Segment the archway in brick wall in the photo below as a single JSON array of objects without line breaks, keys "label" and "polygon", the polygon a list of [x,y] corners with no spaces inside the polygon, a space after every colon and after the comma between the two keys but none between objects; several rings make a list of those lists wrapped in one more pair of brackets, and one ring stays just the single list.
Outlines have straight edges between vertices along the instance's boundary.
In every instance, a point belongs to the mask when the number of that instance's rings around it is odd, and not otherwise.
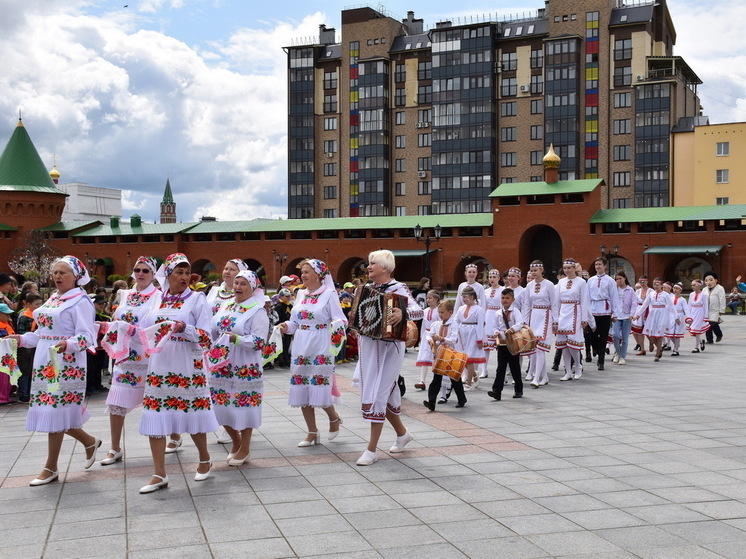
[{"label": "archway in brick wall", "polygon": [[539,225],[530,228],[523,233],[520,242],[520,267],[524,270],[528,270],[530,263],[534,260],[540,260],[544,265],[544,277],[556,283],[556,272],[561,269],[563,257],[562,250],[562,241],[560,236],[554,228],[546,225]]}]

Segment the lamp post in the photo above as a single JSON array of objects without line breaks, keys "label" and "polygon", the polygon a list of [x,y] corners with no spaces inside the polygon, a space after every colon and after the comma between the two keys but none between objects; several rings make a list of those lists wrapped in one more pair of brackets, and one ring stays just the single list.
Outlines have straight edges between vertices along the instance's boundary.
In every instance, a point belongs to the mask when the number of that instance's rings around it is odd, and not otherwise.
[{"label": "lamp post", "polygon": [[[277,265],[279,269],[279,276],[284,275],[280,272],[282,271],[282,266],[289,256],[285,253],[281,255],[277,250],[273,249],[274,260]],[[279,282],[279,278],[275,278],[278,280]]]},{"label": "lamp post", "polygon": [[416,241],[424,243],[426,251],[425,256],[425,277],[431,280],[430,257],[430,253],[429,249],[432,242],[439,242],[441,236],[442,230],[441,226],[438,224],[433,228],[434,236],[434,240],[428,234],[422,239],[423,229],[419,223],[414,228],[414,233]]}]

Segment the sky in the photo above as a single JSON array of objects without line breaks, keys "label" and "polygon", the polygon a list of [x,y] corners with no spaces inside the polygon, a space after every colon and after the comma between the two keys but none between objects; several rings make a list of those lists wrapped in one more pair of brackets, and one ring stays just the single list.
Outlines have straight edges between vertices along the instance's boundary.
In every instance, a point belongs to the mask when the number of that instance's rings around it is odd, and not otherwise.
[{"label": "sky", "polygon": [[[166,179],[170,180],[180,221],[195,221],[208,214],[222,221],[286,216],[287,176],[287,146],[286,57],[282,47],[317,35],[319,23],[341,30],[340,13],[351,4],[329,0],[322,3],[288,0],[277,3],[247,0],[0,0],[0,49],[4,65],[0,77],[0,126],[0,146],[11,136],[21,110],[24,123],[43,160],[51,167],[54,156],[63,182],[78,182],[123,190],[123,217],[138,213],[145,221],[156,222]],[[682,56],[704,83],[699,88],[701,102],[712,123],[746,122],[746,59],[741,38],[731,22],[746,20],[746,3],[739,0],[667,0],[678,36],[674,54]],[[471,16],[533,14],[543,0],[509,0],[505,2],[422,0],[370,3],[401,19],[411,10],[430,27],[440,20]]]}]

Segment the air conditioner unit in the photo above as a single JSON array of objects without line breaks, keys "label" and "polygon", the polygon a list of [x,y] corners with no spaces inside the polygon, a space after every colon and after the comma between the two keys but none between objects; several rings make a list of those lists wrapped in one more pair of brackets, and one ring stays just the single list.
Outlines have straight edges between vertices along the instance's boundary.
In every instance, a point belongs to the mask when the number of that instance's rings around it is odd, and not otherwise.
[{"label": "air conditioner unit", "polygon": [[421,122],[417,122],[416,124],[416,128],[422,128],[422,124]]},{"label": "air conditioner unit", "polygon": [[423,128],[428,128],[430,124],[430,123],[426,121],[423,121],[418,123],[418,127]]},{"label": "air conditioner unit", "polygon": [[528,85],[520,85],[520,91],[525,93],[530,91],[530,86]]},{"label": "air conditioner unit", "polygon": [[334,154],[333,152],[327,152],[326,155],[326,157],[331,158],[335,155]]},{"label": "air conditioner unit", "polygon": [[427,178],[427,171],[419,171],[418,174],[418,178]]},{"label": "air conditioner unit", "polygon": [[638,75],[637,77],[637,81],[643,81],[645,79],[643,75]]}]

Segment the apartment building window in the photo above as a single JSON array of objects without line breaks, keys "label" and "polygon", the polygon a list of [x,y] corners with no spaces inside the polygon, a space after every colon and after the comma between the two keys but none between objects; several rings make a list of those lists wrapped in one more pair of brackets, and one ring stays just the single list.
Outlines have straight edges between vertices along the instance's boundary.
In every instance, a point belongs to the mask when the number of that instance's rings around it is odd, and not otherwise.
[{"label": "apartment building window", "polygon": [[630,86],[632,82],[632,69],[629,65],[624,67],[616,67],[614,71],[614,87]]},{"label": "apartment building window", "polygon": [[543,99],[534,99],[536,100],[531,100],[530,111],[531,114],[542,114],[543,112],[543,108],[544,104]]},{"label": "apartment building window", "polygon": [[418,62],[418,80],[427,80],[432,79],[432,62],[428,61],[424,62]]},{"label": "apartment building window", "polygon": [[537,176],[531,176],[530,178],[530,182],[543,182],[544,179],[545,178],[539,175]]},{"label": "apartment building window", "polygon": [[324,143],[324,152],[327,153],[336,153],[337,151],[337,140],[325,140]]},{"label": "apartment building window", "polygon": [[418,86],[418,95],[417,100],[418,104],[432,104],[432,85],[427,85],[425,86]]},{"label": "apartment building window", "polygon": [[517,103],[514,101],[501,104],[501,116],[505,117],[510,116],[517,116]]},{"label": "apartment building window", "polygon": [[631,92],[625,92],[621,93],[614,93],[614,107],[618,108],[631,107],[632,96]]},{"label": "apartment building window", "polygon": [[398,125],[402,125],[406,124],[406,114],[404,111],[400,111],[395,113],[395,124]]},{"label": "apartment building window", "polygon": [[616,119],[613,123],[613,133],[617,135],[620,134],[631,134],[631,119]]},{"label": "apartment building window", "polygon": [[324,199],[336,199],[337,197],[337,186],[325,186],[323,187]]},{"label": "apartment building window", "polygon": [[530,57],[530,65],[531,69],[543,67],[543,52],[542,48],[537,50],[532,50]]},{"label": "apartment building window", "polygon": [[531,78],[530,90],[532,94],[539,94],[543,93],[543,75],[532,75]]},{"label": "apartment building window", "polygon": [[631,145],[619,145],[613,147],[613,155],[614,161],[627,161],[631,159]]},{"label": "apartment building window", "polygon": [[405,64],[397,64],[395,68],[395,82],[398,83],[405,82],[406,78],[406,68]]},{"label": "apartment building window", "polygon": [[514,152],[501,153],[501,167],[512,167],[517,165],[517,154]]},{"label": "apartment building window", "polygon": [[337,118],[335,117],[327,117],[325,118],[324,119],[324,130],[336,130],[337,128]]},{"label": "apartment building window", "polygon": [[395,171],[398,172],[405,172],[406,170],[406,160],[404,159],[396,159],[395,162]]},{"label": "apartment building window", "polygon": [[432,145],[431,136],[430,132],[425,134],[418,134],[418,147],[428,147]]},{"label": "apartment building window", "polygon": [[428,122],[428,123],[432,121],[432,109],[419,109],[418,112],[418,122]]},{"label": "apartment building window", "polygon": [[628,60],[632,59],[632,39],[624,39],[622,40],[616,40],[614,44],[614,60]]},{"label": "apartment building window", "polygon": [[516,182],[516,181],[515,177],[504,177],[501,179],[501,183],[503,184],[507,184]]},{"label": "apartment building window", "polygon": [[324,112],[337,112],[337,94],[332,94],[330,95],[324,95],[324,104],[323,108]]},{"label": "apartment building window", "polygon": [[336,70],[331,72],[324,72],[324,78],[323,85],[324,89],[337,89],[337,74]]},{"label": "apartment building window", "polygon": [[630,180],[631,176],[629,171],[623,172],[613,172],[613,186],[618,187],[623,187],[630,186]]},{"label": "apartment building window", "polygon": [[337,210],[335,209],[324,209],[323,212],[323,217],[326,218],[336,218],[337,216]]},{"label": "apartment building window", "polygon": [[719,156],[729,156],[729,142],[717,142],[716,151],[716,155]]},{"label": "apartment building window", "polygon": [[396,216],[405,216],[406,214],[406,206],[396,206],[395,211]]},{"label": "apartment building window", "polygon": [[399,182],[395,183],[395,195],[398,196],[405,196],[406,194],[406,183],[402,182]]},{"label": "apartment building window", "polygon": [[729,183],[729,169],[722,169],[720,170],[716,170],[716,183]]},{"label": "apartment building window", "polygon": [[649,111],[636,114],[636,126],[659,126],[668,124],[670,116],[669,111]]},{"label": "apartment building window", "polygon": [[432,213],[432,209],[430,205],[419,205],[418,208],[418,215],[431,215]]},{"label": "apartment building window", "polygon": [[516,51],[511,53],[502,53],[502,71],[513,71],[517,69],[517,55]]},{"label": "apartment building window", "polygon": [[631,206],[631,199],[629,198],[615,198],[617,199],[613,199],[613,208],[616,209],[621,209],[630,208]]},{"label": "apartment building window", "polygon": [[516,133],[517,127],[502,127],[501,130],[501,141],[506,142],[516,141]]},{"label": "apartment building window", "polygon": [[406,92],[405,88],[397,88],[395,91],[395,104],[397,107],[406,105]]},{"label": "apartment building window", "polygon": [[502,78],[502,83],[501,92],[502,96],[515,96],[517,93],[517,82],[516,78]]},{"label": "apartment building window", "polygon": [[324,176],[336,176],[337,174],[337,164],[335,163],[325,163],[323,169]]},{"label": "apartment building window", "polygon": [[431,170],[431,158],[429,157],[422,157],[418,158],[418,170],[421,171],[427,171]]},{"label": "apartment building window", "polygon": [[421,195],[430,195],[432,191],[431,181],[419,181],[418,184],[418,194]]},{"label": "apartment building window", "polygon": [[398,135],[396,136],[395,137],[395,147],[400,149],[406,147],[406,136],[402,135]]},{"label": "apartment building window", "polygon": [[531,165],[542,165],[543,153],[540,149],[535,151],[531,151],[530,154],[530,159]]},{"label": "apartment building window", "polygon": [[720,206],[721,205],[729,205],[729,197],[717,197],[716,200],[716,205]]},{"label": "apartment building window", "polygon": [[530,137],[532,140],[536,140],[544,138],[543,137],[543,125],[532,125],[530,128]]}]

